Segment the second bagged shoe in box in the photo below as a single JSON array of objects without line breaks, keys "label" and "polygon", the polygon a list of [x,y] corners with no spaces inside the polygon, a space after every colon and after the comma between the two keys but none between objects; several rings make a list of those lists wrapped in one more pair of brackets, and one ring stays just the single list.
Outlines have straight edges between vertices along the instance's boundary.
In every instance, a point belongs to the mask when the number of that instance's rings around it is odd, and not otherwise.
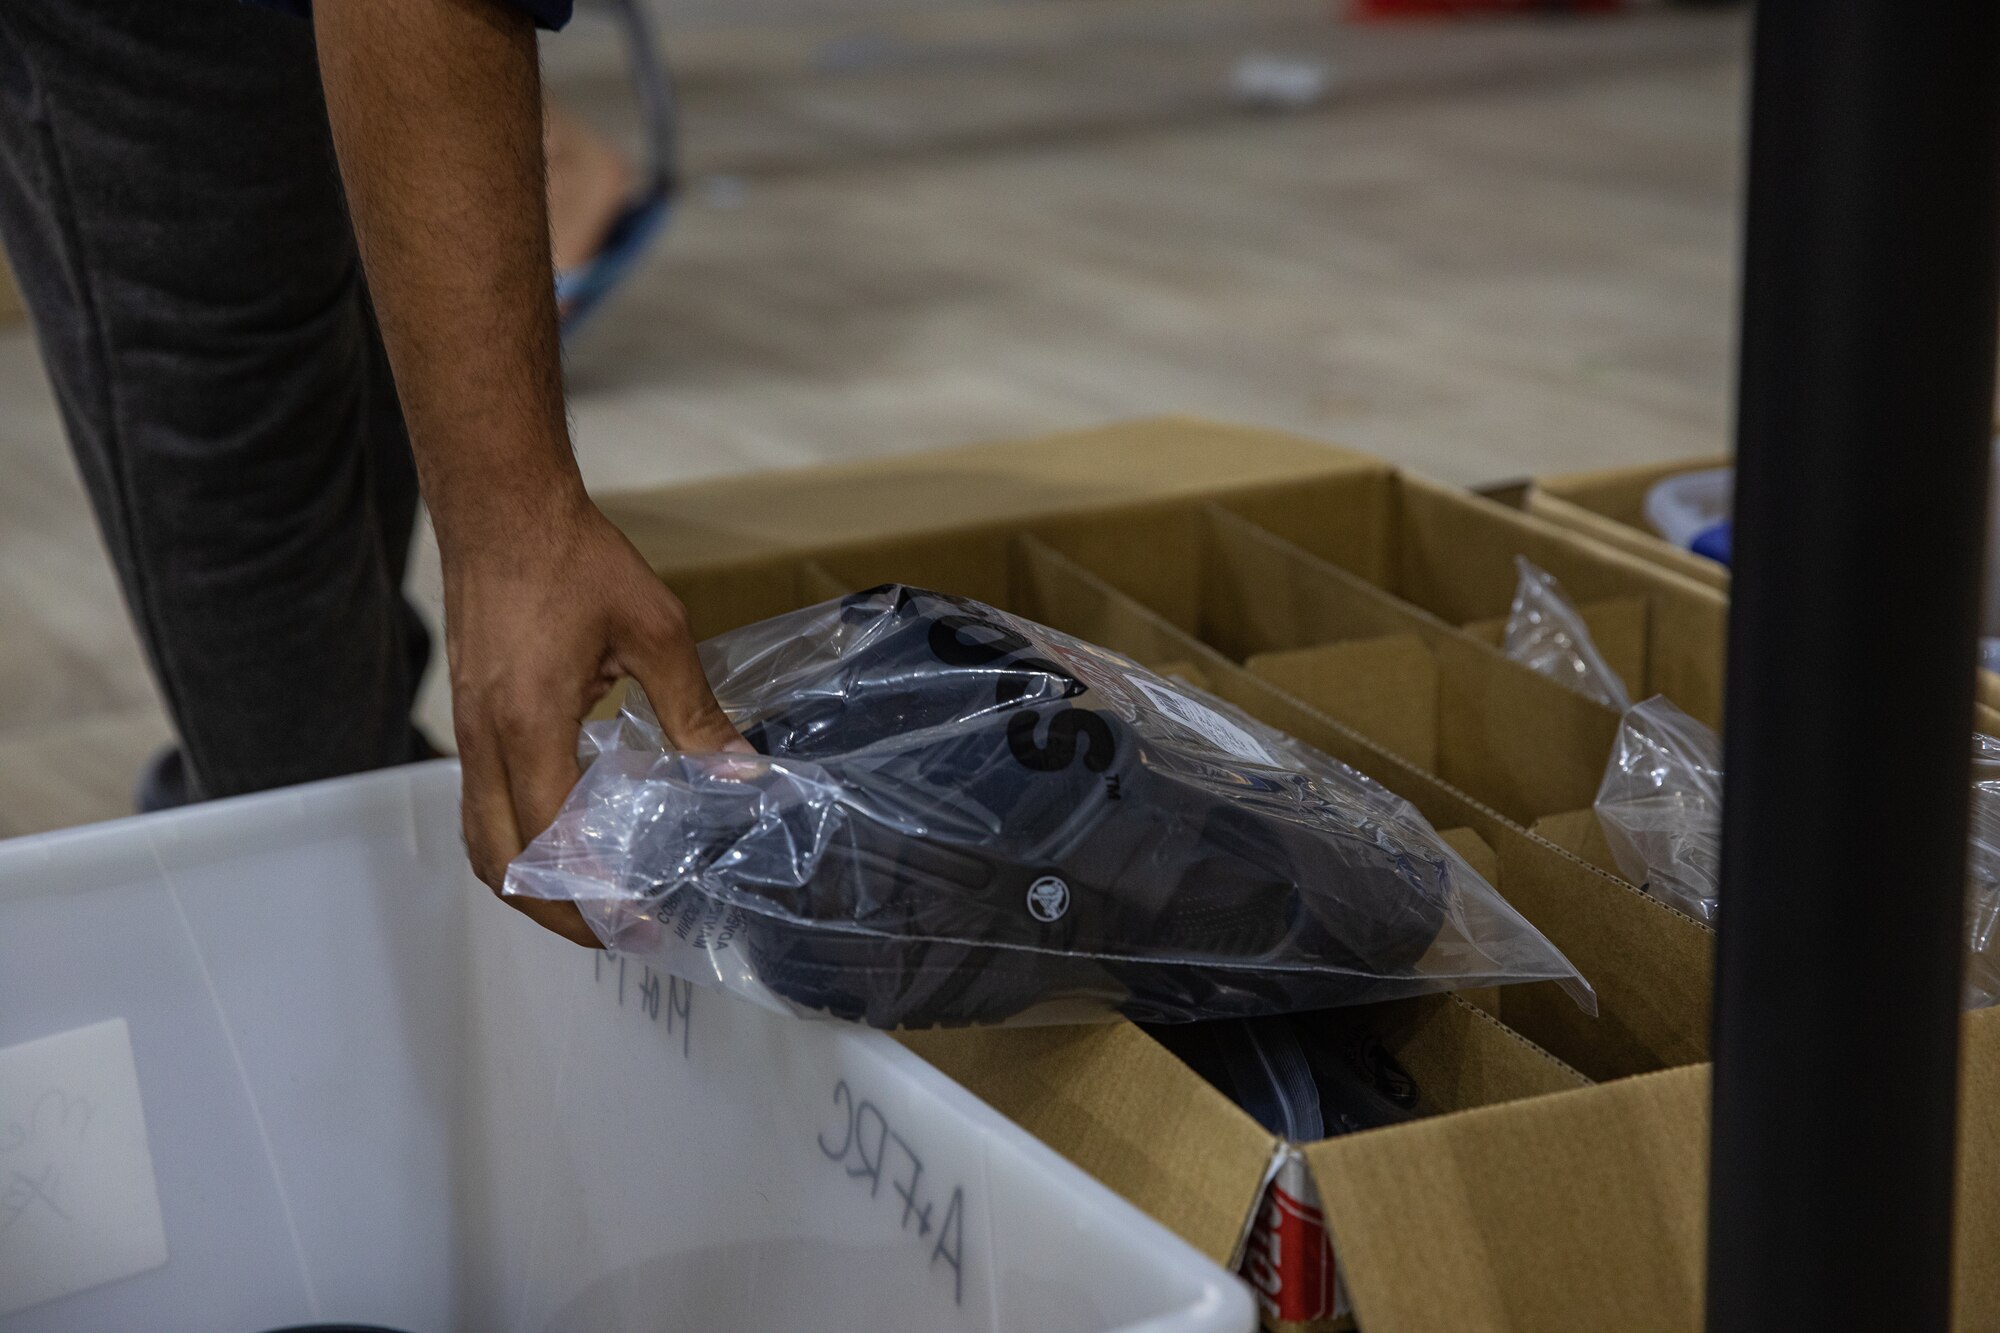
[{"label": "second bagged shoe in box", "polygon": [[559,818],[509,869],[507,893],[576,901],[607,945],[775,1006],[891,1027],[1079,1021],[1119,1014],[1153,1022],[1249,1016],[1375,1001],[1463,986],[1555,979],[1588,1005],[1591,992],[1570,964],[1403,801],[1372,780],[1215,699],[1113,653],[967,599],[892,584],[734,631],[702,646],[703,661],[721,704],[759,752],[754,756],[669,753],[642,697],[588,735],[596,755]]},{"label": "second bagged shoe in box", "polygon": [[1411,1121],[1433,1113],[1416,1081],[1392,1055],[1373,1026],[1380,1014],[1369,1009],[1349,1009],[1331,1013],[1274,1014],[1256,1018],[1148,1025],[1148,1033],[1267,1130],[1295,1144]]}]

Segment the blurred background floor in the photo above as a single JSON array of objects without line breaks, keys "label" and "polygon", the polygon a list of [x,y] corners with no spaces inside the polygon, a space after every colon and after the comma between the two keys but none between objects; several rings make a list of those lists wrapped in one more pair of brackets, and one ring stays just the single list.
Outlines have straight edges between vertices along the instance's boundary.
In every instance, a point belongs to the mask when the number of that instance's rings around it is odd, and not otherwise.
[{"label": "blurred background floor", "polygon": [[[600,490],[1042,432],[1172,411],[1271,425],[1358,447],[1455,483],[1709,453],[1726,448],[1745,22],[1734,12],[1647,10],[1617,18],[1366,25],[1331,23],[1324,0],[920,0],[834,8],[804,0],[676,0],[661,15],[682,98],[686,199],[659,248],[569,349],[571,405],[585,477]],[[0,329],[0,837],[127,813],[137,765],[170,737],[72,470],[29,332]],[[551,88],[603,129],[636,144],[615,36],[586,6],[571,32],[543,43]],[[1231,75],[1258,55],[1325,89],[1310,105],[1284,112],[1245,106]],[[450,739],[448,699],[435,670],[422,715],[439,740]],[[425,533],[415,575],[419,598],[436,613],[438,568]]]}]

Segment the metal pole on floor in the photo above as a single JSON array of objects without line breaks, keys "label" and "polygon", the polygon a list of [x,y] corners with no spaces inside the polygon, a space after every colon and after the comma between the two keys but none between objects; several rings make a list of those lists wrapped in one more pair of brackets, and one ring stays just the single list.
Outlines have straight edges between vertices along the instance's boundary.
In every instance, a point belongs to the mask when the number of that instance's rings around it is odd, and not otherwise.
[{"label": "metal pole on floor", "polygon": [[1762,0],[1756,17],[1744,263],[1721,915],[1717,967],[1707,1307],[1709,1333],[1764,1333],[1785,1328],[1943,1330],[1948,1324],[1965,839],[1976,611],[1993,410],[2000,72],[2000,6],[1929,0]]}]

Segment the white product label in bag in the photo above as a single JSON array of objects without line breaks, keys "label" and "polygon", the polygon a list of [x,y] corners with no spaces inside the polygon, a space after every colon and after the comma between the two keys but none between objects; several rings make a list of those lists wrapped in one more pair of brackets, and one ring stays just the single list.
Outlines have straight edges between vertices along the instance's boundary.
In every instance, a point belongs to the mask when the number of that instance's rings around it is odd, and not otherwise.
[{"label": "white product label in bag", "polygon": [[1175,721],[1195,732],[1226,753],[1267,766],[1283,767],[1279,760],[1249,731],[1225,716],[1189,697],[1142,680],[1133,681],[1153,704]]}]

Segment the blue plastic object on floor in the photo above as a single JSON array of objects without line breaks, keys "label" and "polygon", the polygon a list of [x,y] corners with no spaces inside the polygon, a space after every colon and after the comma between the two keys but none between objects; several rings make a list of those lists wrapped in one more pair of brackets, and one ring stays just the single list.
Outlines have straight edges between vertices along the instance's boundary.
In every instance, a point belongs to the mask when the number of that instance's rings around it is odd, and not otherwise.
[{"label": "blue plastic object on floor", "polygon": [[646,142],[646,166],[651,183],[631,200],[613,224],[595,255],[583,264],[555,275],[562,335],[567,341],[624,279],[667,222],[679,182],[675,91],[654,31],[652,17],[641,0],[611,0],[605,7],[620,29],[630,68],[631,84]]},{"label": "blue plastic object on floor", "polygon": [[671,195],[658,185],[630,203],[613,224],[598,252],[582,265],[556,274],[556,291],[563,337],[568,338],[599,306],[607,295],[629,274],[636,262],[663,229],[671,211]]},{"label": "blue plastic object on floor", "polygon": [[1689,548],[1693,553],[1707,557],[1727,566],[1731,563],[1733,526],[1731,521],[1723,521],[1701,531],[1691,539]]}]

